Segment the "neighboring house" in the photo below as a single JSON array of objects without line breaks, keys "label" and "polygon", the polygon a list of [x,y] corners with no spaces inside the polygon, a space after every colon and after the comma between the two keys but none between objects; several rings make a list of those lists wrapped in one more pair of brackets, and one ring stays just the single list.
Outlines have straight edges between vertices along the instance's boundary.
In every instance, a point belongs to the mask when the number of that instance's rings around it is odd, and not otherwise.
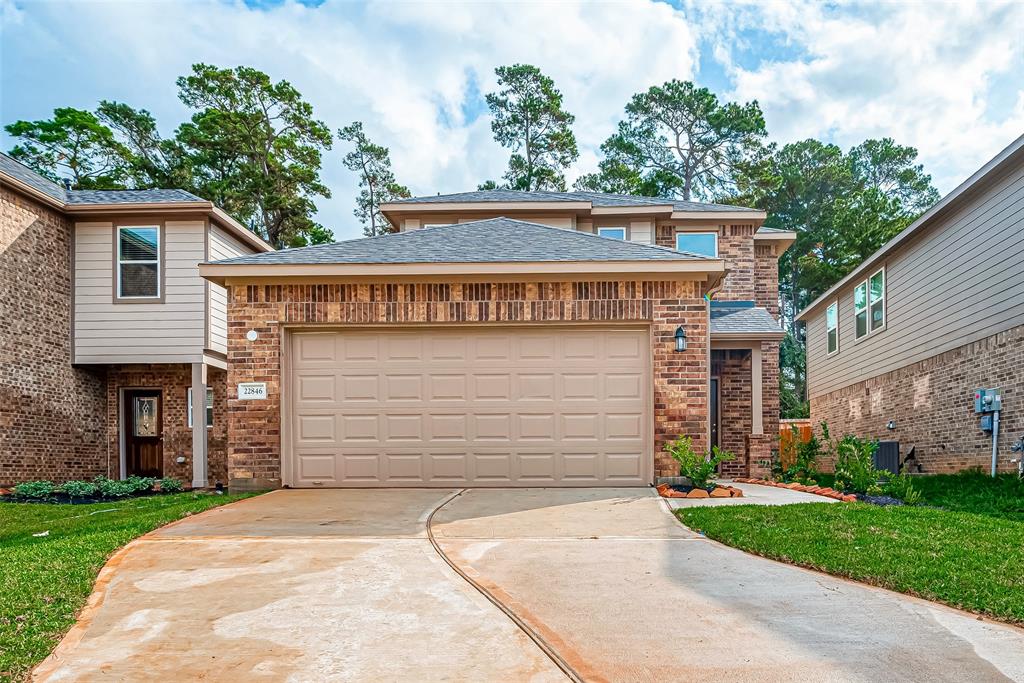
[{"label": "neighboring house", "polygon": [[723,467],[723,474],[766,473],[778,437],[778,257],[796,237],[791,232],[763,229],[764,212],[738,207],[594,193],[538,193],[491,191],[401,200],[381,207],[401,233],[201,264],[202,276],[231,290],[228,318],[229,387],[254,381],[266,398],[230,402],[229,482],[232,487],[305,486],[557,486],[642,485],[679,472],[663,445],[683,434],[702,451],[715,442],[738,456]]},{"label": "neighboring house", "polygon": [[925,472],[948,472],[970,467],[990,467],[991,437],[981,430],[974,409],[974,390],[981,388],[1003,389],[999,469],[1010,470],[1010,445],[1024,434],[1024,140],[1022,136],[798,315],[806,324],[808,390],[813,423],[826,421],[834,435],[850,433],[863,437],[898,440],[904,455],[911,449]]},{"label": "neighboring house", "polygon": [[10,157],[0,155],[0,486],[31,479],[65,480],[98,476],[173,476],[198,486],[227,481],[226,290],[199,277],[198,262],[270,251],[271,247],[210,203],[182,190],[104,191],[71,191],[37,174]]}]

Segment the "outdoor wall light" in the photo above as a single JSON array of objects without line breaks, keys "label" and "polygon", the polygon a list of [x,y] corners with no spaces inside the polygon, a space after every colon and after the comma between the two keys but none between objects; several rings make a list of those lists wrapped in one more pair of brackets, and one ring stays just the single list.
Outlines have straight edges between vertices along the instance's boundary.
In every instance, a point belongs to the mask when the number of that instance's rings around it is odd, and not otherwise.
[{"label": "outdoor wall light", "polygon": [[887,429],[891,431],[896,429],[896,421],[894,420],[889,420],[887,424]]},{"label": "outdoor wall light", "polygon": [[687,344],[685,332],[682,326],[679,326],[675,332],[674,338],[675,340],[675,348],[676,352],[682,352],[686,350]]},{"label": "outdoor wall light", "polygon": [[258,334],[256,330],[249,330],[246,335],[247,341],[253,342],[257,340]]}]

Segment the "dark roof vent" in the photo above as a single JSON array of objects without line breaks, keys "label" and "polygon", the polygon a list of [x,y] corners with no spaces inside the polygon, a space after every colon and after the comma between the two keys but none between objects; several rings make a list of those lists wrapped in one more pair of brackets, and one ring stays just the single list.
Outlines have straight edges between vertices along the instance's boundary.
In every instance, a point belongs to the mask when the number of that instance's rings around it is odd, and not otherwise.
[{"label": "dark roof vent", "polygon": [[72,182],[70,178],[63,178],[62,180],[65,190],[70,191],[72,188]]}]

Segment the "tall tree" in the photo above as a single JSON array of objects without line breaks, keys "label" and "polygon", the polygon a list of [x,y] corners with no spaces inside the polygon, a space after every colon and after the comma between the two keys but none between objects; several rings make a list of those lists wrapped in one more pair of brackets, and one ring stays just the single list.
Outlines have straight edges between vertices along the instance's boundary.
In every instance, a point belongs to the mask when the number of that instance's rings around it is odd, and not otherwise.
[{"label": "tall tree", "polygon": [[124,103],[102,100],[96,110],[97,117],[112,130],[117,140],[124,167],[128,185],[134,188],[172,188],[193,189],[192,161],[183,146],[176,139],[163,139],[158,130],[155,118],[146,109],[136,109]]},{"label": "tall tree", "polygon": [[504,178],[509,189],[532,191],[565,191],[564,170],[579,157],[576,140],[570,127],[576,118],[563,109],[563,97],[551,78],[532,65],[517,64],[495,68],[500,90],[486,95],[486,101],[493,116],[491,126],[496,142],[513,151]]},{"label": "tall tree", "polygon": [[713,93],[688,81],[673,80],[635,95],[625,107],[626,118],[619,123],[617,130],[601,147],[605,157],[596,173],[584,175],[575,183],[578,189],[636,194],[649,194],[685,199],[713,199],[734,193],[737,175],[754,175],[748,167],[763,162],[762,140],[767,136],[763,115],[756,101],[743,104],[721,103]]},{"label": "tall tree", "polygon": [[5,131],[19,140],[9,154],[56,183],[68,178],[75,189],[123,189],[130,174],[126,160],[127,150],[117,141],[112,130],[91,112],[68,107],[54,109],[53,118],[34,121],[20,120],[5,126]]},{"label": "tall tree", "polygon": [[362,123],[357,121],[337,131],[339,139],[353,144],[355,148],[344,156],[343,163],[347,169],[358,174],[360,191],[356,198],[356,207],[354,214],[362,225],[366,236],[374,236],[395,232],[397,228],[391,224],[380,211],[380,205],[392,200],[411,196],[409,189],[397,183],[391,165],[389,150],[385,147],[372,143],[365,134]]},{"label": "tall tree", "polygon": [[321,152],[331,147],[332,136],[326,125],[314,118],[312,107],[288,81],[272,82],[268,75],[254,68],[240,66],[233,69],[222,69],[206,64],[194,64],[190,75],[177,78],[180,100],[198,111],[177,130],[177,140],[196,158],[196,186],[202,196],[210,198],[244,221],[255,231],[277,247],[294,246],[329,239],[329,232],[313,220],[315,196],[330,197],[330,191],[320,180]]}]

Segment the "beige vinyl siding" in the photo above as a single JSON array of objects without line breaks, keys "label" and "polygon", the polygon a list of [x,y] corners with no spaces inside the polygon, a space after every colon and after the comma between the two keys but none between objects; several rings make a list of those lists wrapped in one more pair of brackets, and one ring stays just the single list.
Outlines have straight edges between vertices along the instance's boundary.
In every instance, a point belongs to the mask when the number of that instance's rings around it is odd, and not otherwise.
[{"label": "beige vinyl siding", "polygon": [[[227,290],[220,285],[210,282],[208,286],[209,290],[209,331],[208,348],[219,353],[227,354]],[[254,253],[253,249],[244,245],[221,228],[211,224],[209,238],[209,260],[213,261],[241,256]]]},{"label": "beige vinyl siding", "polygon": [[654,226],[653,221],[649,220],[644,221],[631,221],[629,225],[629,240],[633,242],[648,244],[654,243]]},{"label": "beige vinyl siding", "polygon": [[807,322],[808,393],[815,397],[905,366],[1024,323],[1024,166],[1019,166],[992,183],[951,214],[941,217],[909,244],[889,256],[886,265],[886,327],[858,340],[854,338],[853,289],[878,269],[873,269],[862,279],[848,284],[838,293],[840,342],[839,352],[827,357],[824,304]]},{"label": "beige vinyl siding", "polygon": [[204,220],[166,221],[162,236],[163,302],[141,303],[114,303],[115,280],[114,259],[115,238],[114,225],[109,222],[80,222],[75,225],[74,294],[74,334],[75,362],[84,364],[145,362],[150,363],[196,362],[201,360],[204,338],[205,286],[198,273],[198,263],[204,259]]}]

